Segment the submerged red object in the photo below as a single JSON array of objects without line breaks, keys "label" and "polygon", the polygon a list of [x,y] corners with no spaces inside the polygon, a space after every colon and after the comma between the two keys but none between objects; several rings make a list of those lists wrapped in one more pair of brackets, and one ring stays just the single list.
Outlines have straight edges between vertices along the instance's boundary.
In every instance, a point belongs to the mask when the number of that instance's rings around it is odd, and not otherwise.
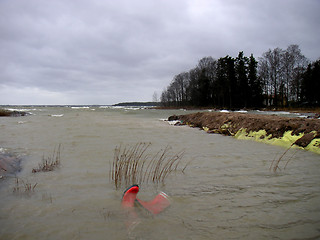
[{"label": "submerged red object", "polygon": [[168,207],[170,205],[170,201],[169,200],[168,195],[163,192],[160,192],[153,200],[149,201],[143,201],[139,199],[136,200],[146,209],[153,214],[158,214]]},{"label": "submerged red object", "polygon": [[140,223],[140,220],[137,211],[136,213],[135,203],[137,203],[149,212],[155,215],[160,213],[170,205],[170,202],[168,198],[168,195],[163,192],[159,193],[153,200],[149,201],[143,201],[137,198],[137,195],[139,191],[139,186],[135,184],[126,189],[124,192],[121,203],[122,207],[126,212],[127,217],[125,221],[126,226],[128,230],[131,230]]},{"label": "submerged red object", "polygon": [[143,201],[137,198],[137,195],[139,191],[139,186],[135,184],[130,187],[126,189],[123,195],[121,204],[123,208],[130,209],[134,210],[133,209],[135,206],[135,202],[137,202],[144,208],[153,214],[158,214],[168,207],[170,205],[170,201],[168,195],[163,192],[160,192],[153,200],[149,201]]},{"label": "submerged red object", "polygon": [[137,193],[138,195],[139,190],[139,186],[137,185],[132,185],[132,186],[125,190],[125,191],[122,198],[122,204],[121,202],[122,207],[126,208],[130,207],[134,207],[134,205],[136,198]]},{"label": "submerged red object", "polygon": [[141,222],[140,221],[137,213],[135,210],[134,205],[136,200],[136,196],[139,191],[139,186],[137,185],[132,185],[132,186],[125,190],[124,194],[123,195],[121,204],[123,209],[125,210],[126,214],[125,224],[128,230],[132,229],[137,225]]}]

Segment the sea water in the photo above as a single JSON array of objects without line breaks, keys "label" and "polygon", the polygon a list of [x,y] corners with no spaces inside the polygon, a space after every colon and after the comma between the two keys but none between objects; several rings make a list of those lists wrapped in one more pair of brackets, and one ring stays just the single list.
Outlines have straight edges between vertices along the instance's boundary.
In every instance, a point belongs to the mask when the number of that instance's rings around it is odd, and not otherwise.
[{"label": "sea water", "polygon": [[[201,130],[184,126],[173,126],[162,120],[171,115],[189,113],[183,110],[162,110],[131,108],[117,108],[93,106],[83,107],[23,107],[30,115],[22,117],[0,118],[0,149],[13,153],[22,158],[22,171],[13,176],[0,180],[0,239],[315,239],[320,237],[320,156],[310,152],[295,149],[288,151],[279,165],[281,169],[276,172],[270,170],[272,161],[279,158],[286,149],[280,147],[214,134],[208,134]],[[132,146],[140,142],[150,142],[149,154],[170,146],[172,152],[184,152],[181,165],[189,163],[183,173],[179,171],[169,174],[163,184],[141,183],[138,197],[143,200],[150,200],[162,190],[171,197],[171,206],[159,215],[140,214],[138,224],[133,229],[127,229],[125,223],[127,216],[121,209],[121,197],[127,186],[121,186],[118,190],[109,178],[110,164],[114,157],[114,151],[117,146]],[[61,164],[59,168],[50,172],[32,173],[32,169],[38,167],[44,157],[51,156],[60,144]],[[17,178],[35,188],[26,193],[21,187],[20,192],[15,191]],[[284,164],[289,161],[285,170]]]}]

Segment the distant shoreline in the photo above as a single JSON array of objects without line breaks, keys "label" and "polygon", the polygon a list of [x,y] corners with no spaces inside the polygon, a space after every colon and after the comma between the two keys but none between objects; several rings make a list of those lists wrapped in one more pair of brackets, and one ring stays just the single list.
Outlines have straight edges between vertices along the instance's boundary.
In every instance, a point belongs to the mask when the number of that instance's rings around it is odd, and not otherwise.
[{"label": "distant shoreline", "polygon": [[162,104],[158,102],[122,102],[120,103],[114,104],[111,106],[125,106],[142,107],[158,107]]}]

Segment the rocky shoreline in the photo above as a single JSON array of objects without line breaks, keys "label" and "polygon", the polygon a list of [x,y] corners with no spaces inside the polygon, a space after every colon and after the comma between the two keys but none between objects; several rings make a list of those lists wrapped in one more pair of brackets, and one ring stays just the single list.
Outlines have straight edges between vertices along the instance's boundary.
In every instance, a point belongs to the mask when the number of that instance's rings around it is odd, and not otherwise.
[{"label": "rocky shoreline", "polygon": [[274,115],[253,114],[229,112],[199,112],[183,115],[174,115],[169,117],[167,121],[176,121],[176,125],[186,125],[203,129],[208,133],[216,133],[231,136],[233,136],[238,139],[252,139],[260,142],[264,142],[269,144],[280,145],[286,147],[299,147],[320,154],[320,119],[296,118],[282,117]]},{"label": "rocky shoreline", "polygon": [[[0,180],[5,178],[9,176],[13,176],[18,172],[21,170],[21,158],[15,154],[5,151],[1,148],[0,149]],[[20,111],[13,111],[0,108],[0,117],[17,117],[29,115],[28,113]]]},{"label": "rocky shoreline", "polygon": [[28,113],[20,111],[15,111],[17,110],[12,111],[4,109],[0,109],[0,117],[17,117],[24,116],[28,115]]},{"label": "rocky shoreline", "polygon": [[22,158],[15,154],[3,151],[0,147],[0,180],[3,179],[4,179],[9,176],[13,176],[18,172],[21,170],[21,164]]}]

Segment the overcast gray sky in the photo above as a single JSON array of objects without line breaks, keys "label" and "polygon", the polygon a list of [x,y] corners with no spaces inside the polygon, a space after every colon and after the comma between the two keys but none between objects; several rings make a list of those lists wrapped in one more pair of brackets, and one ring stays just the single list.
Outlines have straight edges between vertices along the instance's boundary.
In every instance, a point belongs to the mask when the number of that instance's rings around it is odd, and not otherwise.
[{"label": "overcast gray sky", "polygon": [[257,59],[269,49],[279,48],[286,49],[289,44],[298,44],[303,54],[312,61],[317,60],[320,56],[320,0],[314,0],[115,0],[0,0],[0,104],[112,104],[125,101],[151,101],[154,91],[160,94],[176,74],[193,68],[202,57],[209,56],[219,58],[228,55],[236,57],[240,50],[248,57],[252,52]]}]

